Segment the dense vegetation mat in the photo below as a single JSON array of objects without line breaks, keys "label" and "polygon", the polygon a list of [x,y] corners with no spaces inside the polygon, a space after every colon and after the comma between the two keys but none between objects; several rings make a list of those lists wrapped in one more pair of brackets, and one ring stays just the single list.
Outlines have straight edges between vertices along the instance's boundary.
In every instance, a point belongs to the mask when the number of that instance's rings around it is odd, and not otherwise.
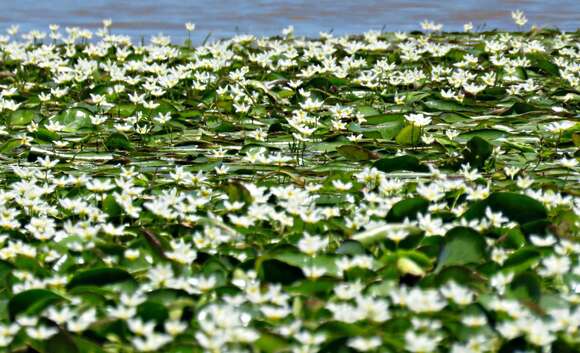
[{"label": "dense vegetation mat", "polygon": [[578,109],[580,98],[579,34],[537,29],[524,33],[390,33],[368,32],[356,37],[336,37],[324,32],[319,39],[295,38],[290,31],[278,38],[243,36],[197,47],[172,45],[161,35],[147,45],[137,45],[105,28],[95,33],[72,28],[60,32],[55,26],[48,35],[41,32],[0,36],[0,351],[54,353],[151,352],[502,352],[580,352],[579,123]]}]

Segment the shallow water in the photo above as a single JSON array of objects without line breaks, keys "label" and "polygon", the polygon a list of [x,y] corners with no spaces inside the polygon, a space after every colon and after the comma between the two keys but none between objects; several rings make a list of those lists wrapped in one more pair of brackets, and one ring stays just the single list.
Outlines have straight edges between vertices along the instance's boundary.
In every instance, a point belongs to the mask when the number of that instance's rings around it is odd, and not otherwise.
[{"label": "shallow water", "polygon": [[22,30],[38,29],[47,30],[49,24],[59,24],[63,26],[78,26],[94,29],[99,27],[103,18],[113,19],[113,29],[115,33],[131,35],[135,39],[162,33],[170,36],[177,42],[184,40],[186,36],[183,23],[190,21],[196,23],[197,28],[192,37],[194,43],[200,43],[210,32],[213,39],[227,37],[240,33],[250,33],[260,35],[274,35],[289,24],[293,24],[298,35],[316,36],[318,32],[332,30],[336,34],[358,33],[371,29],[394,31],[419,29],[421,20],[428,19],[444,24],[444,30],[461,30],[464,23],[472,21],[474,25],[487,29],[497,28],[515,30],[510,14],[510,10],[519,9],[524,11],[529,20],[528,25],[534,24],[576,31],[580,18],[580,1],[565,0],[557,1],[527,0],[390,0],[386,1],[370,0],[343,1],[339,0],[208,0],[204,1],[170,0],[124,0],[120,1],[104,0],[53,0],[49,1],[19,0],[0,0],[0,28],[6,28],[13,24],[19,24]]}]

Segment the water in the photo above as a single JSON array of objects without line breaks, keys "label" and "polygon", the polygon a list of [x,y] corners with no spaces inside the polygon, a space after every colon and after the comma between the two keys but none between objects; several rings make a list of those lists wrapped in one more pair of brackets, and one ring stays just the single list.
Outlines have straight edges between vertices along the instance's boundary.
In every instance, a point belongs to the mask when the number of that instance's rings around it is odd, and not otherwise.
[{"label": "water", "polygon": [[171,36],[175,42],[181,42],[187,37],[183,23],[190,21],[196,23],[197,28],[192,37],[193,43],[199,43],[211,32],[211,39],[229,37],[239,33],[249,33],[259,35],[272,35],[280,33],[281,29],[292,23],[297,35],[317,36],[319,32],[332,30],[337,34],[360,33],[370,29],[393,31],[407,31],[420,29],[420,22],[426,18],[444,24],[444,30],[461,30],[464,23],[472,21],[474,25],[489,29],[496,28],[510,30],[517,29],[511,20],[510,11],[521,8],[529,19],[528,26],[534,24],[572,31],[577,30],[580,17],[580,1],[564,0],[560,1],[524,0],[389,0],[385,1],[371,0],[342,1],[338,0],[288,0],[284,1],[266,0],[120,0],[53,0],[49,1],[29,0],[0,0],[0,30],[17,23],[24,32],[33,29],[48,30],[48,24],[58,24],[62,26],[78,26],[91,29],[100,28],[102,19],[110,17],[113,21],[113,33],[131,35],[135,40],[161,33]]}]

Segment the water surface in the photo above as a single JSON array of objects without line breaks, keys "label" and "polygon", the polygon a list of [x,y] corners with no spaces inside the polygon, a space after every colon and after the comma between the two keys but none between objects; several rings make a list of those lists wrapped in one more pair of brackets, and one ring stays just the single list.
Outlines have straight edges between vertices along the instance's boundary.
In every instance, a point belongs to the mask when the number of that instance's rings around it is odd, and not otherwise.
[{"label": "water surface", "polygon": [[359,33],[370,29],[394,31],[408,31],[420,28],[419,23],[426,18],[444,24],[445,30],[461,30],[464,23],[472,21],[474,26],[487,29],[495,28],[512,30],[516,28],[510,17],[510,10],[519,9],[524,11],[529,20],[528,27],[532,24],[558,28],[569,31],[577,29],[580,17],[580,1],[563,0],[559,1],[525,0],[389,0],[385,1],[371,0],[344,1],[338,0],[202,0],[124,0],[120,1],[104,0],[53,0],[49,1],[27,0],[0,0],[0,29],[19,23],[22,30],[38,29],[47,30],[49,24],[59,24],[63,26],[79,26],[91,29],[97,29],[105,17],[113,19],[113,32],[129,35],[136,39],[162,33],[171,36],[177,43],[187,37],[183,24],[189,21],[196,23],[197,27],[192,38],[197,44],[210,33],[212,38],[224,38],[240,33],[249,33],[259,35],[271,35],[280,33],[281,29],[292,23],[298,35],[316,36],[321,31],[332,31],[338,34]]}]

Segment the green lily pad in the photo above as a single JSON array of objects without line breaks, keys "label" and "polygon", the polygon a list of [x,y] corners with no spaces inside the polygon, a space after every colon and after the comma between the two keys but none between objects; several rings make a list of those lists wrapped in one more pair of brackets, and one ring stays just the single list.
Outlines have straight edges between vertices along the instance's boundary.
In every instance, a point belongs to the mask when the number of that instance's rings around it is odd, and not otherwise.
[{"label": "green lily pad", "polygon": [[378,158],[378,155],[374,152],[370,151],[363,147],[356,145],[343,145],[337,148],[337,150],[339,153],[348,159],[354,161],[365,161]]},{"label": "green lily pad", "polygon": [[396,203],[389,211],[387,215],[386,220],[390,222],[401,222],[405,219],[414,220],[419,213],[424,213],[428,210],[429,202],[421,197],[415,197],[402,200]]},{"label": "green lily pad", "polygon": [[51,121],[57,122],[64,126],[63,131],[68,132],[76,132],[83,129],[91,129],[93,126],[91,121],[91,117],[93,113],[87,109],[83,108],[70,108],[61,112],[55,116],[51,117]]},{"label": "green lily pad", "polygon": [[485,200],[475,203],[463,216],[468,219],[480,218],[484,218],[486,208],[490,207],[493,212],[501,212],[511,220],[522,224],[547,218],[547,211],[543,204],[536,200],[526,195],[510,192],[498,192],[492,194]]},{"label": "green lily pad", "polygon": [[391,158],[384,158],[377,161],[373,163],[373,166],[379,170],[387,173],[401,170],[417,172],[429,172],[429,168],[425,165],[420,163],[419,159],[417,157],[409,155],[400,156]]},{"label": "green lily pad", "polygon": [[438,258],[436,272],[446,267],[451,266],[474,264],[479,264],[485,262],[487,255],[486,250],[487,246],[484,237],[476,231],[467,227],[455,227],[447,232],[444,238],[444,243]]},{"label": "green lily pad", "polygon": [[64,300],[63,297],[51,291],[44,289],[32,289],[17,294],[11,298],[8,304],[8,308],[10,316],[13,320],[18,315],[22,313],[29,315],[37,314],[53,303]]},{"label": "green lily pad", "polygon": [[88,285],[97,286],[101,286],[130,280],[134,280],[133,276],[126,271],[118,268],[94,268],[78,273],[71,279],[67,285],[68,290],[78,286]]},{"label": "green lily pad", "polygon": [[487,159],[491,157],[493,150],[493,148],[490,143],[485,140],[485,139],[478,136],[474,136],[468,141],[466,148],[463,153],[464,157],[466,163],[475,168],[482,169]]}]

